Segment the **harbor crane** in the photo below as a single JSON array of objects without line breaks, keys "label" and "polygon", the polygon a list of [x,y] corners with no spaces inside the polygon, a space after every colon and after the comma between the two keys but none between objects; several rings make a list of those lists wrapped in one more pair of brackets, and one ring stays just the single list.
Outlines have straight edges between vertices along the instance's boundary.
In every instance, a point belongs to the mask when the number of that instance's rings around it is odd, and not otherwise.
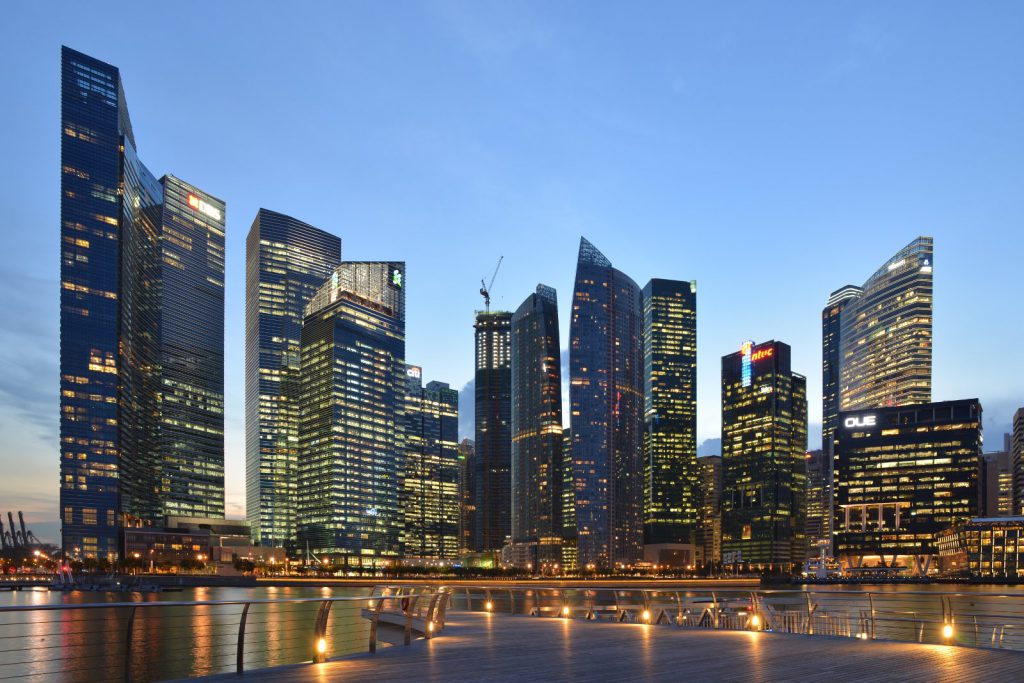
[{"label": "harbor crane", "polygon": [[489,283],[485,283],[484,279],[481,279],[481,285],[480,294],[484,297],[485,305],[485,311],[489,313],[491,289],[501,264],[503,260],[503,256],[500,256]]}]

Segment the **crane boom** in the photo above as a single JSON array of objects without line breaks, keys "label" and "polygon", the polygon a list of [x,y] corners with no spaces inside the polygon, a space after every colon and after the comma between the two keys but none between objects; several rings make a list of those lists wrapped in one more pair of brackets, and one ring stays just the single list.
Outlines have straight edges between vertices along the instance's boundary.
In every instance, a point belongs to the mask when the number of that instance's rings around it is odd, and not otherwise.
[{"label": "crane boom", "polygon": [[490,283],[486,283],[482,277],[480,293],[484,298],[485,302],[485,310],[489,313],[491,289],[503,259],[503,254],[499,259],[490,279]]}]

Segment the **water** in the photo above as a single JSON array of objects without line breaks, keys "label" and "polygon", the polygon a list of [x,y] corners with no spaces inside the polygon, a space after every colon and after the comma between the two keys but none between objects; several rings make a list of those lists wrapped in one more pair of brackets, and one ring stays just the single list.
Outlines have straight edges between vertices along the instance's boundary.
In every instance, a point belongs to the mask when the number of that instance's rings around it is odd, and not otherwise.
[{"label": "water", "polygon": [[[17,612],[0,612],[0,678],[21,675],[73,682],[123,679],[130,608]],[[137,608],[132,629],[131,679],[142,681],[171,679],[235,671],[242,604],[225,606]],[[252,604],[247,614],[243,655],[246,670],[311,660],[316,643],[315,626],[321,601],[300,603]],[[88,592],[65,593],[36,590],[0,593],[0,606],[135,602],[140,603],[233,600],[350,597],[370,595],[371,588],[261,587],[185,587],[182,591],[144,594]],[[327,633],[328,657],[367,651],[370,624],[360,614],[368,604],[360,600],[332,603]]]}]

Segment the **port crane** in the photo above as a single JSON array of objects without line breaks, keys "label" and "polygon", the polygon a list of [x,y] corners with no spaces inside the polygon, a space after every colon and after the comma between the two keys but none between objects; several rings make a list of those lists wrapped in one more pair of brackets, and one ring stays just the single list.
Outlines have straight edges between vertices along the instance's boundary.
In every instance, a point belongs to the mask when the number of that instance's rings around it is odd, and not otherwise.
[{"label": "port crane", "polygon": [[485,304],[485,311],[489,314],[491,289],[501,264],[503,260],[503,256],[500,256],[497,264],[493,272],[489,283],[486,283],[482,277],[480,293],[484,298]]}]

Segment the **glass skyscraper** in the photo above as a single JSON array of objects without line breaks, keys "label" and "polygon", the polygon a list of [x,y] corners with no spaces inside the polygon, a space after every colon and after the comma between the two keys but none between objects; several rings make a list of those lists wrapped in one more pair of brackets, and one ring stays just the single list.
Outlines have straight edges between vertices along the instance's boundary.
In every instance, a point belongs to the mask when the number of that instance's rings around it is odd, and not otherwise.
[{"label": "glass skyscraper", "polygon": [[864,290],[852,285],[846,285],[831,294],[822,313],[822,391],[823,404],[822,451],[831,458],[833,437],[840,407],[840,399],[841,335],[843,316],[848,304],[862,296]]},{"label": "glass skyscraper", "polygon": [[643,319],[644,443],[644,544],[695,543],[700,520],[700,480],[696,451],[696,368],[697,364],[696,323],[696,282],[651,279],[642,291]]},{"label": "glass skyscraper", "polygon": [[720,455],[698,457],[698,467],[701,479],[701,523],[699,539],[703,547],[704,561],[705,566],[714,566],[721,562],[722,536],[721,501],[723,481],[722,459]]},{"label": "glass skyscraper", "polygon": [[471,466],[473,505],[471,537],[471,549],[478,551],[500,550],[511,533],[511,391],[511,313],[502,311],[477,312],[475,327],[475,444]]},{"label": "glass skyscraper", "polygon": [[296,531],[295,501],[297,488],[297,476],[301,333],[305,306],[341,260],[341,239],[290,216],[260,208],[254,220],[246,242],[246,336],[245,340],[246,462],[246,492],[247,518],[251,526],[254,544],[280,547],[294,542]]},{"label": "glass skyscraper", "polygon": [[847,301],[841,315],[840,328],[839,407],[843,411],[925,403],[931,401],[933,241],[931,237],[918,237],[883,264],[864,284],[859,295]]},{"label": "glass skyscraper", "polygon": [[978,479],[982,445],[982,408],[977,399],[844,412],[840,412],[840,424],[836,434],[836,458],[835,479],[837,506],[835,545],[836,556],[855,568],[871,564],[908,566],[916,573],[927,573],[931,559],[938,551],[937,539],[941,531],[977,516],[980,504]]},{"label": "glass skyscraper", "polygon": [[610,261],[586,239],[581,238],[574,288],[570,332],[570,390],[573,467],[578,539],[578,562],[580,567],[630,565],[642,557],[643,459],[642,432],[643,418],[642,345],[641,337],[642,317],[640,290],[634,281],[613,267]]},{"label": "glass skyscraper", "polygon": [[537,565],[564,563],[562,548],[566,532],[563,505],[565,465],[563,451],[560,344],[556,290],[544,285],[538,285],[535,293],[528,296],[511,318],[512,430],[511,476],[512,480],[512,536],[514,542],[537,543]]},{"label": "glass skyscraper", "polygon": [[297,506],[299,550],[308,549],[323,561],[351,566],[376,566],[400,556],[403,524],[399,502],[402,468],[406,456],[404,443],[406,378],[405,353],[405,264],[397,262],[346,262],[338,265],[307,305],[301,337],[301,378]]},{"label": "glass skyscraper", "polygon": [[139,160],[118,69],[66,47],[62,48],[61,205],[61,509],[63,550],[72,555],[117,557],[120,526],[152,524],[163,515],[222,516],[224,507],[223,452],[224,202],[170,175],[157,180]]},{"label": "glass skyscraper", "polygon": [[748,341],[742,344],[739,352],[722,357],[722,422],[723,506],[722,537],[723,562],[790,565],[803,562],[805,553],[805,520],[807,420],[806,379],[791,371],[791,347],[781,342],[771,341],[758,345]]},{"label": "glass skyscraper", "polygon": [[451,559],[457,557],[461,544],[459,536],[460,520],[458,421],[458,392],[445,383],[431,381],[424,387],[422,383],[422,369],[418,366],[406,365],[405,448],[406,455],[403,466],[401,503],[404,522],[403,543],[404,555],[408,557]]}]

